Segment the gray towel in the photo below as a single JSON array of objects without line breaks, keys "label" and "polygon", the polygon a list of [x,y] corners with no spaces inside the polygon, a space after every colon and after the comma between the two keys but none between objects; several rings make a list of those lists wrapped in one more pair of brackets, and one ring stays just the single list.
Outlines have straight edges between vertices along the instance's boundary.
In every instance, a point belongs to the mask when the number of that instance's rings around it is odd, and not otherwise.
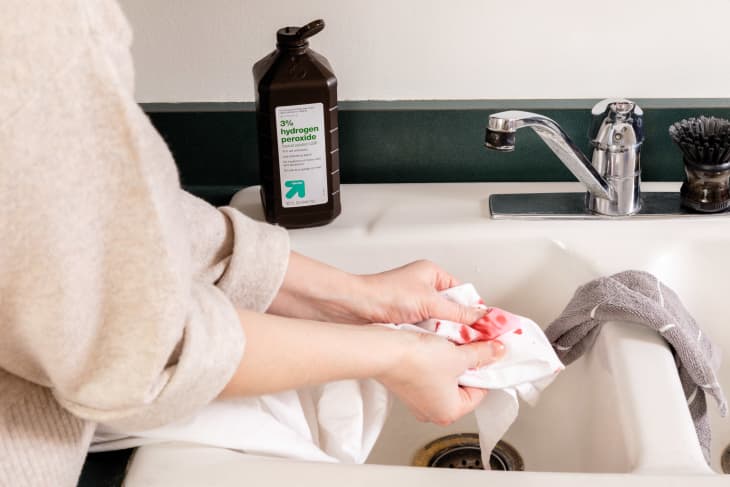
[{"label": "gray towel", "polygon": [[717,377],[720,359],[720,352],[701,330],[682,304],[677,295],[654,276],[645,272],[632,270],[594,280],[580,287],[559,317],[544,331],[561,359],[567,365],[578,358],[593,345],[603,323],[610,321],[632,322],[644,325],[659,332],[672,347],[677,363],[679,376],[705,458],[709,464],[711,435],[705,394],[710,393],[717,402],[722,416],[727,415],[727,403]]}]

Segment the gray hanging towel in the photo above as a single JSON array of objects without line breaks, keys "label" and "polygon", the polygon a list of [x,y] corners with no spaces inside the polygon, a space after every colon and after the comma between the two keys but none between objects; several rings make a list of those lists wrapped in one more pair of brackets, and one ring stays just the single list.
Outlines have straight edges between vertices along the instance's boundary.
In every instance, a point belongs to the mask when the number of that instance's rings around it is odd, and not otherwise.
[{"label": "gray hanging towel", "polygon": [[676,294],[650,273],[631,270],[594,280],[580,287],[559,317],[549,325],[545,332],[561,360],[567,365],[578,358],[592,346],[603,323],[610,321],[630,322],[644,325],[658,332],[672,347],[678,366],[678,373],[705,458],[709,464],[711,435],[705,393],[711,394],[717,402],[722,416],[727,415],[727,403],[717,377],[720,360],[720,351],[702,331],[684,307]]}]

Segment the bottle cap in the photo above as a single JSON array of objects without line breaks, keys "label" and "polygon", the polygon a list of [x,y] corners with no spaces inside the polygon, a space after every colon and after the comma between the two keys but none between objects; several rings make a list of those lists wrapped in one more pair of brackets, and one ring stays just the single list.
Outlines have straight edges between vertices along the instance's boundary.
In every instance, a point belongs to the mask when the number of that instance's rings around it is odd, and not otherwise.
[{"label": "bottle cap", "polygon": [[277,45],[283,47],[300,47],[308,45],[307,39],[323,30],[325,26],[323,19],[317,19],[301,27],[290,26],[282,28],[277,31]]}]

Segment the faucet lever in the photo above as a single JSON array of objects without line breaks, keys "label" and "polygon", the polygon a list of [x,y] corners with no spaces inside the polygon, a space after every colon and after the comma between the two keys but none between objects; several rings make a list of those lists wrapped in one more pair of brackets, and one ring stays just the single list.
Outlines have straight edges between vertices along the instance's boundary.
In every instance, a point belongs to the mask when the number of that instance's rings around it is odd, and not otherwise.
[{"label": "faucet lever", "polygon": [[635,134],[631,140],[639,143],[643,141],[643,110],[635,103],[630,100],[619,98],[608,98],[600,101],[593,106],[591,112],[591,125],[588,133],[588,137],[594,145],[612,145],[610,140],[605,140],[605,135],[601,138],[601,129],[603,125],[615,123],[625,123],[630,125]]}]

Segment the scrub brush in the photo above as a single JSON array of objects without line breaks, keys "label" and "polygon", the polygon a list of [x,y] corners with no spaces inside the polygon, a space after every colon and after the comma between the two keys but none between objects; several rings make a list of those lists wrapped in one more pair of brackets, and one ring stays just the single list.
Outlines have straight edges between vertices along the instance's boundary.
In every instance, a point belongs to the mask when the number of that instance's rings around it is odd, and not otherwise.
[{"label": "scrub brush", "polygon": [[669,127],[669,133],[672,139],[680,148],[684,156],[686,178],[680,190],[682,205],[693,210],[705,213],[723,211],[730,208],[730,121],[721,118],[701,116],[678,121]]},{"label": "scrub brush", "polygon": [[721,118],[701,116],[697,118],[690,118],[679,121],[670,126],[669,133],[672,139],[681,149],[687,162],[702,166],[714,166],[726,163],[730,160],[730,121]]}]

